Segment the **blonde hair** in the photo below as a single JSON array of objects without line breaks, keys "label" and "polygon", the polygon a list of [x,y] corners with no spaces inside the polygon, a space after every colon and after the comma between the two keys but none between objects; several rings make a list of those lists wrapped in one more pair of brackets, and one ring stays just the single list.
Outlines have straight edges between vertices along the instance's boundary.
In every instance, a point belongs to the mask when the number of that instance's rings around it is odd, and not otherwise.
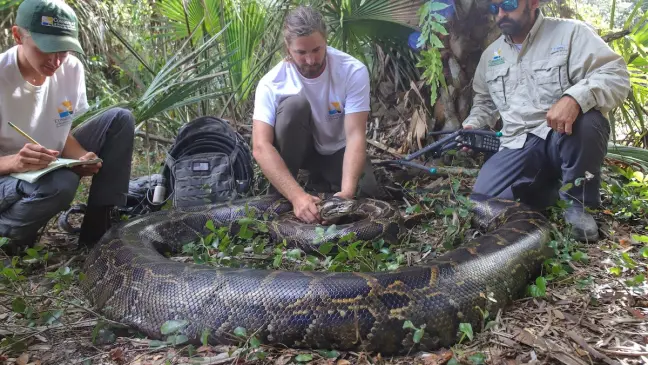
[{"label": "blonde hair", "polygon": [[290,44],[295,37],[307,36],[315,32],[319,32],[326,40],[327,31],[325,22],[321,13],[309,6],[299,6],[290,12],[287,16],[284,23],[283,33],[286,43]]}]

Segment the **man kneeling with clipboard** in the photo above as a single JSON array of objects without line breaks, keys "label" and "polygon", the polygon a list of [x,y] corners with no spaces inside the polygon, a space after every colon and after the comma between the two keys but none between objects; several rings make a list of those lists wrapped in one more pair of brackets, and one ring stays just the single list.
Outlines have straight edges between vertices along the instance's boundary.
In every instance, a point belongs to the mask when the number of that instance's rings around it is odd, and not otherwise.
[{"label": "man kneeling with clipboard", "polygon": [[[61,0],[26,0],[19,6],[12,32],[16,45],[0,55],[0,237],[9,238],[9,245],[3,248],[8,254],[18,254],[21,250],[34,244],[38,232],[54,215],[68,207],[75,195],[81,176],[92,176],[87,209],[81,228],[79,242],[80,246],[93,246],[110,226],[110,213],[114,207],[125,204],[130,176],[134,129],[134,118],[128,110],[114,108],[98,116],[71,132],[73,116],[88,111],[83,64],[70,52],[84,53],[78,41],[78,20],[73,10]],[[87,161],[100,158],[103,162],[52,170],[32,183],[10,176],[14,174],[40,170],[59,158]]]}]

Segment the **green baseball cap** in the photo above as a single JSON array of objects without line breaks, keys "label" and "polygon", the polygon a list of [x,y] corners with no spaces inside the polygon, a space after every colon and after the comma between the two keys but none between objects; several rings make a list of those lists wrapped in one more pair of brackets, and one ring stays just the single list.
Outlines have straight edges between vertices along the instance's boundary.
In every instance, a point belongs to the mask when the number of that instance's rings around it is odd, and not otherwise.
[{"label": "green baseball cap", "polygon": [[85,54],[78,40],[78,20],[72,8],[61,0],[24,0],[19,6],[16,17],[16,24],[21,27],[30,31],[32,38],[39,49],[43,52],[48,53],[70,51],[74,51],[83,54]]}]

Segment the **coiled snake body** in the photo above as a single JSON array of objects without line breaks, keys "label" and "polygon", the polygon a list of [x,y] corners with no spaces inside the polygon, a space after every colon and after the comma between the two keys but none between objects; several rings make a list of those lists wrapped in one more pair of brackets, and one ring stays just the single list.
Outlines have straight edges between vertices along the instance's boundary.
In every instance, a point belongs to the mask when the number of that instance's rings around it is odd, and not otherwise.
[{"label": "coiled snake body", "polygon": [[[387,354],[407,352],[414,345],[412,329],[402,327],[408,319],[418,328],[425,327],[418,349],[429,350],[454,344],[458,339],[459,323],[468,322],[476,332],[482,327],[481,309],[496,313],[524,293],[527,283],[539,275],[543,261],[554,252],[545,244],[550,240],[550,225],[544,216],[517,203],[473,194],[472,199],[478,224],[490,231],[421,266],[403,267],[396,271],[364,273],[326,272],[301,272],[224,268],[182,263],[169,260],[161,253],[181,251],[182,245],[205,235],[207,221],[212,220],[215,226],[225,225],[235,230],[234,222],[252,212],[258,217],[290,212],[292,208],[286,201],[270,195],[181,211],[170,210],[148,214],[113,227],[92,251],[86,261],[82,286],[92,304],[109,318],[137,329],[152,338],[162,339],[161,327],[167,320],[185,320],[189,323],[184,332],[192,342],[199,343],[204,329],[209,330],[209,343],[234,343],[232,334],[236,327],[242,327],[265,343],[308,348],[373,351]],[[356,209],[371,217],[353,223],[340,225],[334,235],[341,236],[354,231],[359,239],[394,236],[399,231],[398,212],[385,202],[364,199]],[[270,220],[269,230],[272,237],[311,250],[315,232],[287,221]]]}]

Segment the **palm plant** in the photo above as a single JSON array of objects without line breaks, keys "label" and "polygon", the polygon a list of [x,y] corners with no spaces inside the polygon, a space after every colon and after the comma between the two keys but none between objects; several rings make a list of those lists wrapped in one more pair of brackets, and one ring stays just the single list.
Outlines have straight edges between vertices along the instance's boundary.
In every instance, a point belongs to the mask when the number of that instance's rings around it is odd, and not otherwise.
[{"label": "palm plant", "polygon": [[[199,22],[203,22],[191,39],[191,45],[200,44],[201,40],[225,29],[224,34],[219,43],[219,47],[231,53],[231,66],[228,80],[233,92],[230,98],[223,102],[234,118],[243,114],[236,106],[247,100],[254,84],[267,69],[280,46],[280,25],[288,8],[289,0],[275,0],[265,3],[254,0],[235,1],[231,0],[170,0],[160,3],[158,10],[172,25],[171,36],[175,39],[183,39],[187,37],[190,29],[194,28]],[[227,30],[224,25],[228,24]]]},{"label": "palm plant", "polygon": [[[648,79],[646,75],[648,71],[648,10],[640,17],[636,16],[645,0],[638,0],[623,25],[623,30],[628,34],[611,42],[611,47],[622,56],[627,64],[631,82],[631,91],[625,102],[610,114],[613,125],[614,137],[616,141],[616,127],[624,128],[626,135],[625,142],[630,145],[648,147],[648,127],[646,123],[648,95]],[[611,16],[610,29],[614,29],[614,16]],[[614,15],[617,0],[613,0],[612,9]]]},{"label": "palm plant", "polygon": [[[192,48],[188,37],[176,52],[158,69],[153,69],[151,65],[146,66],[153,76],[141,96],[131,102],[121,102],[106,107],[93,109],[75,120],[75,125],[82,124],[90,118],[109,108],[117,106],[125,107],[133,111],[138,126],[149,120],[160,122],[171,129],[187,121],[192,117],[202,113],[191,112],[189,106],[203,102],[212,102],[219,97],[228,95],[231,91],[227,88],[225,80],[228,75],[232,63],[231,54],[220,51],[217,47],[223,36],[226,28],[208,38],[201,44]],[[121,39],[130,51],[142,62],[144,61],[126,40]],[[196,30],[203,24],[197,23]],[[190,35],[195,35],[195,30]]]}]

